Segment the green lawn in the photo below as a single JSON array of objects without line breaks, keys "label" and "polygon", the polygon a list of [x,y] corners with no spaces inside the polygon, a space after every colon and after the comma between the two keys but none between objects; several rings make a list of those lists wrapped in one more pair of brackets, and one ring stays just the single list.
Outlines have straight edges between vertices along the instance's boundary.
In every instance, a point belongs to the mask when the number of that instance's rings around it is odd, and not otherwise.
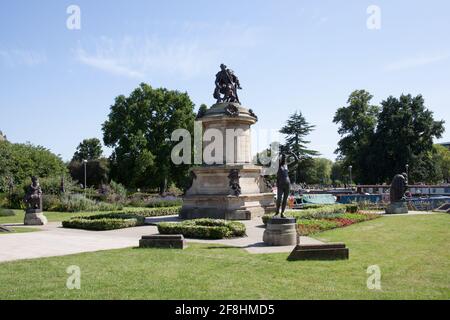
[{"label": "green lawn", "polygon": [[[185,251],[165,249],[124,249],[5,263],[0,264],[0,299],[226,299],[450,299],[450,214],[434,214],[425,216],[398,216],[386,217],[318,234],[319,238],[329,241],[344,241],[350,249],[350,261],[286,261],[287,254],[250,254],[242,249],[191,243]],[[81,269],[81,290],[68,290],[66,286],[66,267],[77,264]],[[378,265],[381,269],[381,291],[368,290],[366,284],[368,275],[366,271],[369,265]]]}]

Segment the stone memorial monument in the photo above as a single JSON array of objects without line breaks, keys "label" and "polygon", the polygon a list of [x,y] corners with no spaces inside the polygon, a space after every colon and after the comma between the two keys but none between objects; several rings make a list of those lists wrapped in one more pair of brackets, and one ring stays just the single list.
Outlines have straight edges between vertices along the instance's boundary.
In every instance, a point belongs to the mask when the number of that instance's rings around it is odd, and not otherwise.
[{"label": "stone memorial monument", "polygon": [[390,189],[390,203],[386,209],[386,214],[393,214],[408,213],[408,209],[406,201],[405,193],[407,189],[407,173],[401,173],[403,174],[398,174],[393,178]]},{"label": "stone memorial monument", "polygon": [[31,179],[32,183],[28,188],[27,192],[24,198],[24,202],[25,202],[27,206],[24,219],[24,225],[43,225],[47,224],[47,218],[43,215],[42,210],[42,191],[39,182],[38,178],[33,176]]},{"label": "stone memorial monument", "polygon": [[[213,159],[203,159],[203,164],[192,169],[191,174],[193,181],[191,186],[187,191],[183,199],[183,206],[179,216],[183,219],[210,218],[217,218],[231,220],[249,220],[253,218],[275,210],[272,191],[266,186],[262,173],[262,167],[252,164],[251,145],[251,126],[257,122],[257,118],[253,111],[242,106],[238,97],[237,90],[242,89],[236,75],[222,63],[220,72],[216,74],[214,97],[217,101],[213,106],[199,114],[197,119],[202,122],[203,136],[203,148],[204,154],[214,154]],[[208,152],[213,148],[214,152]]]}]

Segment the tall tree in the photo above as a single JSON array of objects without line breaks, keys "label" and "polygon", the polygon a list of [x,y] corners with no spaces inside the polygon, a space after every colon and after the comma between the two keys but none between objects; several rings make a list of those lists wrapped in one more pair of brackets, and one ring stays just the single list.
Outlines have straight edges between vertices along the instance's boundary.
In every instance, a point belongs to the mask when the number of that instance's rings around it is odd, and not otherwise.
[{"label": "tall tree", "polygon": [[414,97],[409,94],[396,98],[391,96],[381,102],[382,110],[379,115],[377,128],[373,140],[373,148],[370,152],[375,156],[375,160],[372,164],[372,172],[378,176],[371,177],[373,182],[382,181],[390,181],[395,174],[405,171],[406,164],[409,164],[409,178],[411,182],[429,182],[433,181],[436,174],[436,164],[433,160],[433,139],[441,137],[444,131],[444,121],[435,121],[433,117],[433,113],[425,107],[423,97],[420,95]]},{"label": "tall tree", "polygon": [[174,165],[171,160],[171,151],[176,142],[171,141],[171,135],[174,130],[183,128],[192,133],[195,116],[193,111],[194,105],[187,94],[162,88],[154,89],[149,85],[143,83],[127,97],[121,95],[116,98],[107,120],[103,125],[104,144],[114,149],[111,156],[111,178],[129,187],[143,187],[158,188],[161,193],[165,191],[171,182],[175,182],[177,186],[181,186],[187,182],[189,165]]},{"label": "tall tree", "polygon": [[306,148],[310,141],[305,140],[305,137],[313,130],[315,126],[308,123],[300,111],[296,111],[287,121],[285,126],[281,128],[280,133],[286,135],[286,144],[282,146],[282,150],[285,151],[292,152],[299,159],[292,168],[295,182],[304,181],[301,177],[302,172],[305,168],[312,165],[310,157],[319,155],[319,152]]},{"label": "tall tree", "polygon": [[440,182],[439,180],[443,181],[447,183],[450,181],[450,150],[447,148],[441,145],[435,144],[433,148],[434,148],[433,155],[433,161],[438,164],[439,175],[436,182]]},{"label": "tall tree", "polygon": [[99,139],[95,138],[90,138],[92,139],[84,139],[78,146],[72,160],[79,161],[86,160],[90,161],[91,160],[95,160],[99,159],[102,155],[103,152],[101,143]]},{"label": "tall tree", "polygon": [[339,159],[342,160],[340,164],[344,170],[350,166],[352,166],[354,180],[360,182],[369,182],[372,177],[370,176],[372,157],[370,150],[377,123],[377,119],[379,112],[379,107],[371,104],[372,95],[368,92],[364,90],[357,90],[351,93],[347,101],[347,106],[339,108],[334,117],[333,122],[339,124],[338,132],[342,137],[338,143],[338,147],[335,153],[339,154]]}]

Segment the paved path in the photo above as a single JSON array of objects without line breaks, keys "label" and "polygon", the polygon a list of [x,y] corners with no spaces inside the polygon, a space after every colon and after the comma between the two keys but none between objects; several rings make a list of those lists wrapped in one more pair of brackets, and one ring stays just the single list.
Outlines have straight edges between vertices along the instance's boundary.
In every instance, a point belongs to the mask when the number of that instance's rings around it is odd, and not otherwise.
[{"label": "paved path", "polygon": [[[62,228],[60,222],[50,222],[47,226],[36,227],[42,230],[37,232],[9,234],[0,235],[0,262],[24,259],[45,257],[66,255],[79,253],[139,246],[138,242],[142,235],[158,234],[156,226],[152,225],[107,231],[91,231],[75,229],[68,229]],[[207,240],[188,239],[187,242],[195,242],[228,245],[243,248],[250,253],[262,253],[291,252],[294,246],[284,246],[280,247],[266,246],[262,241],[264,229],[261,224],[261,218],[249,221],[243,221],[247,229],[247,237],[233,239]],[[175,221],[177,217],[171,216],[172,217],[152,218],[145,219],[147,223],[155,223],[161,221]],[[306,244],[316,244],[323,242],[307,237],[301,237],[300,242]],[[8,226],[13,226],[18,227],[22,224],[5,224]]]}]

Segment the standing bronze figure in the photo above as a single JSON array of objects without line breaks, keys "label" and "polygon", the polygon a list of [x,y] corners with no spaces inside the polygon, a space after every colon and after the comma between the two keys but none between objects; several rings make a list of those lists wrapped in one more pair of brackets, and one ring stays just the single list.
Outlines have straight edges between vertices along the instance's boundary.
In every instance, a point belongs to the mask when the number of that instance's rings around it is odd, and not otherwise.
[{"label": "standing bronze figure", "polygon": [[281,217],[284,218],[284,214],[287,202],[288,197],[290,192],[290,185],[289,172],[286,159],[286,155],[282,154],[279,164],[277,175],[277,196],[276,211],[276,215],[280,215],[280,206],[281,208]]},{"label": "standing bronze figure", "polygon": [[217,99],[217,103],[226,102],[233,102],[240,103],[237,92],[238,89],[242,89],[238,78],[232,70],[228,69],[226,65],[222,64],[220,66],[221,70],[216,75],[215,85],[215,89],[213,95],[214,98]]}]

